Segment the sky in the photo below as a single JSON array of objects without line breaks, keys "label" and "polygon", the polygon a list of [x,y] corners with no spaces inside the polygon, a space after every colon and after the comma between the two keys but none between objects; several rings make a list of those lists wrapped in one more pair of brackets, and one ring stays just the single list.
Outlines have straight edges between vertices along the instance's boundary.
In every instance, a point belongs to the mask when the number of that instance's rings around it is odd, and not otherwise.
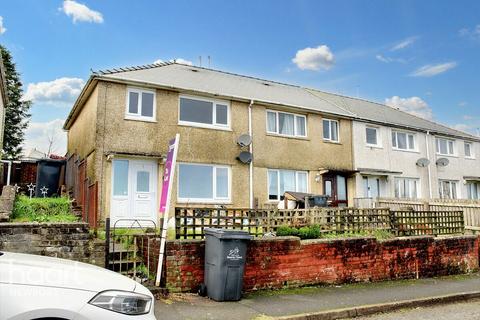
[{"label": "sky", "polygon": [[74,0],[0,0],[0,43],[11,51],[24,85],[24,98],[33,101],[31,122],[26,133],[25,149],[36,148],[45,152],[53,138],[53,152],[60,154],[66,152],[66,138],[62,125],[82,87],[93,70],[97,70],[171,60],[196,65],[209,66],[216,69],[324,90],[380,102],[476,135],[480,123],[480,1],[407,0],[371,1],[328,1],[240,0],[218,1]]}]

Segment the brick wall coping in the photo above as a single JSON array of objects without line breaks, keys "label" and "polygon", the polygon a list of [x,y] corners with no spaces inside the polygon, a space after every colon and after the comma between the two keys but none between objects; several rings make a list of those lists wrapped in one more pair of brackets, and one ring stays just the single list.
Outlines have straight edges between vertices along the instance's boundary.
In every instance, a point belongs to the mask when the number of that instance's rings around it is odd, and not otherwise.
[{"label": "brick wall coping", "polygon": [[[358,237],[318,239],[310,239],[302,240],[298,237],[294,236],[268,237],[262,238],[255,238],[250,241],[256,242],[285,241],[300,242],[300,244],[305,245],[319,243],[330,243],[352,241],[367,241],[375,240],[382,243],[390,243],[398,241],[412,241],[422,239],[428,239],[432,241],[440,241],[446,239],[475,239],[478,237],[475,235],[452,235],[436,237],[432,235],[425,235],[421,236],[413,236],[397,237],[389,239],[384,239],[378,240],[374,237],[369,236],[363,237]],[[173,244],[193,244],[202,243],[205,241],[202,239],[179,239],[175,240],[169,240],[166,242]],[[2,225],[0,222],[0,227]]]},{"label": "brick wall coping", "polygon": [[34,222],[3,222],[5,223],[0,223],[0,228],[6,227],[7,228],[21,228],[36,227],[34,228],[41,227],[60,227],[79,228],[88,227],[88,223],[82,222],[54,222],[50,223],[48,222],[44,223]]}]

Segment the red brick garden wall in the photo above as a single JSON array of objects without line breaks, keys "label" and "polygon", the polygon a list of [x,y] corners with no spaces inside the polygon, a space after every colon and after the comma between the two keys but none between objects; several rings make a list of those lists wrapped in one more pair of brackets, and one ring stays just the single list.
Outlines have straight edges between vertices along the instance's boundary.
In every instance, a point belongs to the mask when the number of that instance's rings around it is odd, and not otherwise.
[{"label": "red brick garden wall", "polygon": [[[426,237],[397,238],[392,240],[378,241],[373,238],[361,238],[326,240],[310,240],[302,241],[294,237],[252,240],[249,244],[244,280],[244,290],[249,291],[268,288],[279,288],[285,286],[297,286],[327,283],[344,283],[364,281],[373,281],[434,276],[465,273],[479,268],[478,240],[476,236],[463,236],[443,238]],[[166,285],[171,291],[194,292],[203,281],[204,253],[204,242],[199,240],[179,240],[167,242],[166,261]],[[158,253],[158,239],[152,239],[150,249]]]}]

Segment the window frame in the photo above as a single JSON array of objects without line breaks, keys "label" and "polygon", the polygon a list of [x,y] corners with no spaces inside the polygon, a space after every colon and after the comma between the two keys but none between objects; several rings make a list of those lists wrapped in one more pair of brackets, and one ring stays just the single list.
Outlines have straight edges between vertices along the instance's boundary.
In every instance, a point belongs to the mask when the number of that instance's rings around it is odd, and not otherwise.
[{"label": "window frame", "polygon": [[[231,105],[230,101],[218,99],[213,99],[211,98],[192,95],[180,94],[178,100],[178,125],[182,125],[186,126],[204,128],[231,131]],[[180,111],[181,107],[181,100],[182,98],[212,103],[212,124],[203,123],[184,120],[181,120],[181,115]],[[217,105],[227,105],[227,124],[220,124],[216,122]]]},{"label": "window frame", "polygon": [[[371,126],[367,125],[366,127],[365,125],[365,142],[368,147],[375,147],[379,148],[383,145],[382,144],[381,138],[379,133],[380,132],[380,128],[379,127]],[[376,135],[376,139],[377,143],[376,144],[372,144],[368,142],[368,138],[367,131],[368,129],[375,130]]]},{"label": "window frame", "polygon": [[[474,145],[473,142],[465,141],[464,142],[464,154],[465,158],[470,159],[475,159],[474,149]],[[466,145],[470,145],[469,146],[470,155],[467,155],[465,151]]]},{"label": "window frame", "polygon": [[[156,122],[156,111],[157,107],[156,102],[156,89],[150,89],[135,87],[127,87],[126,94],[126,102],[125,115],[124,119],[148,122]],[[142,93],[148,93],[153,94],[153,104],[152,109],[153,113],[151,117],[145,116],[142,115]],[[130,93],[138,93],[138,113],[130,113],[129,109],[130,99]]]},{"label": "window frame", "polygon": [[[392,138],[392,149],[395,150],[400,151],[415,152],[419,149],[417,149],[417,144],[416,133],[408,132],[410,131],[394,130],[392,128],[391,132]],[[407,148],[399,148],[398,145],[398,136],[399,132],[401,134],[405,134],[406,136],[406,144]],[[413,136],[413,145],[414,143],[413,149],[412,147],[411,149],[409,136]],[[393,136],[395,133],[395,146],[393,143]]]},{"label": "window frame", "polygon": [[[480,183],[477,181],[466,181],[466,183],[465,183],[467,191],[466,198],[470,200],[479,200],[480,198]],[[473,197],[472,188],[475,187],[475,197]]]},{"label": "window frame", "polygon": [[[325,135],[324,134],[323,126],[325,121],[329,122],[329,137],[327,138],[324,136],[323,136],[323,140],[326,141],[336,143],[340,143],[340,124],[338,120],[331,119],[327,118],[323,118],[322,121],[322,135]],[[334,140],[330,137],[332,137],[332,127],[331,123],[334,122],[337,124],[337,140]]]},{"label": "window frame", "polygon": [[[232,177],[231,166],[227,165],[223,165],[200,163],[181,162],[177,163],[178,177],[180,176],[180,165],[185,165],[209,167],[213,167],[212,176],[212,198],[184,198],[180,197],[180,180],[181,179],[177,178],[177,203],[202,203],[223,204],[227,204],[231,203],[232,199]],[[216,197],[217,189],[217,168],[228,169],[228,197]]]},{"label": "window frame", "polygon": [[[459,182],[458,180],[440,179],[439,180],[439,197],[442,199],[460,199],[459,186]],[[444,193],[443,184],[448,182],[449,186],[449,197],[444,197]],[[455,190],[455,197],[453,197],[453,190]],[[454,189],[453,187],[454,184]]]},{"label": "window frame", "polygon": [[[456,156],[455,140],[443,137],[435,137],[435,147],[436,153],[437,155],[446,156]],[[440,144],[440,140],[445,140],[446,142],[447,153],[442,153],[441,151]],[[448,152],[450,151],[450,141],[452,144],[452,153]]]},{"label": "window frame", "polygon": [[[266,133],[269,134],[276,135],[284,137],[305,138],[309,137],[308,136],[308,132],[307,127],[308,127],[307,120],[307,115],[300,114],[288,112],[269,109],[266,109]],[[294,127],[293,129],[294,133],[293,135],[285,134],[280,133],[279,118],[279,113],[293,115],[294,117]],[[275,115],[276,131],[269,131],[268,122],[268,113],[274,113]],[[305,125],[304,132],[305,130],[305,135],[301,135],[297,134],[298,130],[297,129],[297,118],[302,118],[306,121],[304,121]]]},{"label": "window frame", "polygon": [[[398,176],[394,178],[394,194],[395,198],[400,199],[419,199],[421,196],[421,182],[420,178],[415,178]],[[397,184],[401,181],[405,186],[405,182],[408,182],[409,186],[409,195],[406,197],[402,197],[401,195],[397,196]],[[412,198],[411,193],[412,195],[411,189],[411,182],[415,182],[415,187],[416,193]]]},{"label": "window frame", "polygon": [[[295,192],[301,192],[296,190],[298,190],[298,179],[299,181],[298,175],[301,174],[305,174],[306,176],[306,181],[307,185],[306,186],[307,188],[306,193],[310,193],[309,178],[309,172],[305,170],[301,170],[279,169],[272,169],[268,168],[267,171],[267,198],[269,202],[274,202],[283,201],[283,199],[281,199],[282,195],[280,193],[280,172],[283,171],[287,171],[294,172],[295,174]],[[270,181],[269,176],[270,172],[273,172],[274,170],[277,174],[277,192],[278,196],[277,199],[270,199]]]}]

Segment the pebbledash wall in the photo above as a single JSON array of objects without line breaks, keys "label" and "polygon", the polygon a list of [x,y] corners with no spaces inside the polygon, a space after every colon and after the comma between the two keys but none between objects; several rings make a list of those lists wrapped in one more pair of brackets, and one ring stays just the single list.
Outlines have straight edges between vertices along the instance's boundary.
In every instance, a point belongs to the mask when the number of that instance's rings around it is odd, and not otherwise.
[{"label": "pebbledash wall", "polygon": [[[477,270],[479,265],[478,237],[469,235],[437,238],[429,236],[397,238],[390,240],[378,241],[374,238],[358,238],[327,240],[301,240],[296,237],[281,237],[269,239],[256,239],[249,242],[244,280],[244,291],[251,291],[262,289],[321,284],[333,284],[413,278],[465,273]],[[203,281],[204,273],[204,253],[205,243],[201,240],[179,240],[166,242],[166,287],[173,292],[194,292]],[[149,248],[154,256],[158,256],[159,239],[150,239]],[[151,268],[156,268],[156,261],[151,260]],[[148,248],[143,248],[145,255]]]},{"label": "pebbledash wall", "polygon": [[103,266],[105,262],[105,246],[103,242],[96,241],[89,232],[88,224],[84,223],[0,223],[0,250],[4,251],[34,254],[67,259]]}]

